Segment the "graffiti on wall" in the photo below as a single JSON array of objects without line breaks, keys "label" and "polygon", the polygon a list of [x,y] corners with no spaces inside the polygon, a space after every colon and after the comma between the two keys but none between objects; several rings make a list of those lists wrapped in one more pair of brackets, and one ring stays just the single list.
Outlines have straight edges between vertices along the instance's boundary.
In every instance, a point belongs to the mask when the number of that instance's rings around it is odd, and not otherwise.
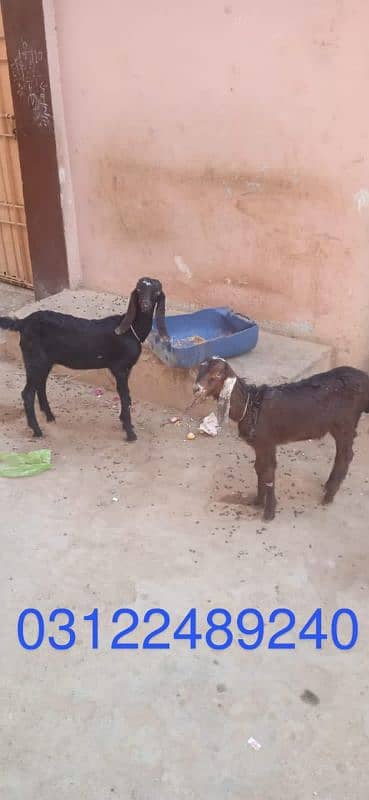
[{"label": "graffiti on wall", "polygon": [[44,56],[43,51],[35,49],[27,41],[22,41],[17,54],[10,64],[10,67],[18,96],[24,98],[31,109],[34,122],[41,128],[49,128],[52,120],[51,108],[47,98],[47,81],[44,74],[44,66],[43,62]]}]

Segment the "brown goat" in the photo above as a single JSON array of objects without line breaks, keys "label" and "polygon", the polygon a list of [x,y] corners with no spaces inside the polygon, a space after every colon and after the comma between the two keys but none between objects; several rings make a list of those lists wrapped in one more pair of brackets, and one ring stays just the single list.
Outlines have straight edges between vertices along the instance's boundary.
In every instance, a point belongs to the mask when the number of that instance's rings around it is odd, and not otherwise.
[{"label": "brown goat", "polygon": [[358,422],[362,413],[369,413],[369,375],[359,370],[348,367],[340,367],[298,382],[270,387],[266,386],[256,387],[239,378],[226,361],[215,356],[200,365],[194,386],[195,402],[210,396],[218,400],[218,414],[220,423],[228,416],[238,424],[239,434],[254,449],[256,456],[255,465],[258,481],[258,488],[255,504],[264,508],[264,520],[274,519],[276,507],[275,487],[276,445],[311,439],[319,439],[329,433],[336,441],[336,455],[334,465],[325,487],[324,504],[331,503],[346,474],[353,456],[353,443]]}]

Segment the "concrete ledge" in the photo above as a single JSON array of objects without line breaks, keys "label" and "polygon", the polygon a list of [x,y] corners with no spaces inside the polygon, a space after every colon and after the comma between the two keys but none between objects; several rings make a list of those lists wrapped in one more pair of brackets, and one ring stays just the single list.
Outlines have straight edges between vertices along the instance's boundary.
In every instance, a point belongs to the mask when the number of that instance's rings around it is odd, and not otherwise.
[{"label": "concrete ledge", "polygon": [[[329,369],[332,365],[332,350],[328,347],[267,332],[261,330],[259,341],[255,350],[248,354],[229,360],[235,371],[250,382],[257,384],[267,383],[272,384],[297,380],[315,373]],[[187,370],[170,369],[160,362],[147,345],[144,345],[140,360],[132,372],[130,383],[132,397],[183,410],[188,405],[192,398],[193,373]],[[18,310],[15,315],[21,318],[39,309],[44,308],[89,318],[99,318],[112,314],[124,313],[128,300],[119,296],[86,290],[72,291],[66,290],[36,303],[30,303]],[[72,371],[62,367],[54,367],[55,374],[63,375],[67,374],[74,380],[115,390],[115,383],[109,371],[105,370],[93,371]],[[2,352],[5,357],[20,360],[19,335],[5,331],[5,337]],[[167,303],[167,314],[181,313],[189,307],[174,307]],[[202,416],[205,410],[203,406],[198,414]]]}]

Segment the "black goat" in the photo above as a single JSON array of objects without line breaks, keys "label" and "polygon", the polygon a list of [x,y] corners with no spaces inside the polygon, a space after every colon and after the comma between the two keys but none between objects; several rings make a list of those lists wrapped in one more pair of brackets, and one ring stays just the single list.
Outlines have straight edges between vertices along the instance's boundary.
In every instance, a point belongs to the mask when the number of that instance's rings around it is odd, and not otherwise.
[{"label": "black goat", "polygon": [[369,376],[362,371],[349,367],[340,367],[295,383],[257,387],[249,385],[237,375],[225,360],[215,357],[201,363],[194,388],[195,400],[211,396],[218,400],[218,410],[221,418],[229,417],[238,424],[239,434],[254,450],[256,455],[255,468],[258,479],[258,491],[255,504],[264,508],[264,520],[274,519],[276,504],[275,489],[276,449],[278,445],[310,439],[319,439],[329,433],[336,441],[336,456],[333,468],[325,485],[324,504],[331,502],[345,477],[353,456],[353,443],[358,422],[363,412],[369,413]]},{"label": "black goat", "polygon": [[109,369],[115,378],[121,402],[120,420],[130,442],[137,439],[131,420],[130,408],[131,402],[128,384],[130,371],[140,357],[143,342],[150,333],[155,309],[159,335],[164,339],[169,340],[165,323],[165,297],[160,281],[148,278],[141,278],[132,292],[126,314],[110,316],[99,320],[89,320],[46,310],[37,311],[22,319],[0,317],[0,328],[20,332],[20,342],[26,373],[26,383],[22,396],[28,424],[37,438],[43,435],[36,418],[34,404],[36,392],[40,406],[49,422],[55,419],[48,402],[46,392],[46,380],[54,364],[59,364],[72,369]]}]

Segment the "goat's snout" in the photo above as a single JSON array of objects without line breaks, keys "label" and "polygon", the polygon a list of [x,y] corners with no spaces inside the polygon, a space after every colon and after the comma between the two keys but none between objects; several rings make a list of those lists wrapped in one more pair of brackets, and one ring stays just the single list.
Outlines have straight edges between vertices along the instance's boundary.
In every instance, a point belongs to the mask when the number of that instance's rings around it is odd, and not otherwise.
[{"label": "goat's snout", "polygon": [[204,387],[196,381],[193,386],[194,402],[193,400],[194,403],[199,401],[206,397],[206,391]]}]

